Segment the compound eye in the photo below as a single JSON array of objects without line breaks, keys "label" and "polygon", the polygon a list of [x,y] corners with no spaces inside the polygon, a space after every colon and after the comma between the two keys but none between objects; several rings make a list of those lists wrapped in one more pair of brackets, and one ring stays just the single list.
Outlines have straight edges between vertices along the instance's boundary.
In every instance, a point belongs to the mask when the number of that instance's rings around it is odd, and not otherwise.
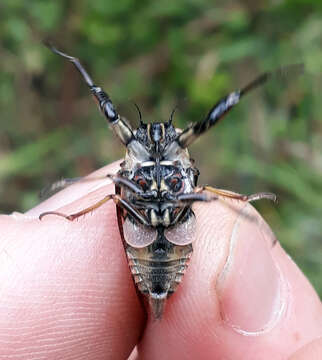
[{"label": "compound eye", "polygon": [[169,180],[169,184],[171,191],[172,191],[176,193],[179,192],[182,188],[183,184],[182,180],[178,177],[173,177]]},{"label": "compound eye", "polygon": [[140,186],[143,191],[149,190],[148,189],[148,184],[146,180],[142,177],[138,177],[140,178],[135,179],[137,184]]}]

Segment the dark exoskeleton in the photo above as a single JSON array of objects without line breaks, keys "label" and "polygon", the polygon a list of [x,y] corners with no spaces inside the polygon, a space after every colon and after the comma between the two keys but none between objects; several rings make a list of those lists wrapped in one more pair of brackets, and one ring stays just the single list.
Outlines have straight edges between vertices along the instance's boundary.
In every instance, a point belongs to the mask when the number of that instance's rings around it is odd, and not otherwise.
[{"label": "dark exoskeleton", "polygon": [[96,86],[78,59],[63,53],[52,46],[48,45],[52,51],[68,59],[74,64],[85,80],[107,120],[109,125],[126,148],[126,156],[117,175],[108,175],[115,184],[115,194],[110,194],[97,203],[79,212],[69,215],[53,211],[42,213],[39,218],[51,214],[62,216],[71,221],[99,207],[110,199],[116,203],[119,227],[132,275],[139,291],[148,296],[153,318],[161,318],[166,300],[176,289],[183,276],[192,252],[192,243],[195,237],[196,220],[192,207],[193,202],[217,200],[219,196],[248,202],[264,198],[275,200],[275,195],[270,193],[259,193],[247,196],[207,186],[197,186],[199,172],[191,160],[187,148],[193,141],[221,119],[238,103],[242,96],[274,75],[283,75],[291,70],[297,72],[302,71],[302,65],[291,65],[271,73],[264,73],[241,90],[232,92],[213,106],[204,120],[193,124],[182,131],[175,128],[172,124],[172,114],[168,122],[144,124],[140,118],[140,126],[134,130],[128,122],[117,113],[109,97],[100,87]]}]

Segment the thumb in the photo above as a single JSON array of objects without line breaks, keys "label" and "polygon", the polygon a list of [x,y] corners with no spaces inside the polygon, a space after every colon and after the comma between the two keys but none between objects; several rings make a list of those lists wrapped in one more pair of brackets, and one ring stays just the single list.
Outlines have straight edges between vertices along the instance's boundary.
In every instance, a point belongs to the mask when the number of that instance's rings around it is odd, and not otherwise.
[{"label": "thumb", "polygon": [[320,360],[322,357],[322,339],[320,338],[313,341],[302,348],[289,358],[289,360]]},{"label": "thumb", "polygon": [[322,334],[322,309],[320,300],[308,281],[279,244],[273,245],[275,238],[268,226],[252,206],[245,203],[231,200],[222,200],[209,204],[200,204],[195,210],[198,222],[197,237],[191,262],[181,286],[170,300],[163,321],[149,323],[139,350],[140,359],[188,359],[199,358],[202,353],[202,359],[267,360],[281,360],[286,358],[299,348],[318,336]]}]

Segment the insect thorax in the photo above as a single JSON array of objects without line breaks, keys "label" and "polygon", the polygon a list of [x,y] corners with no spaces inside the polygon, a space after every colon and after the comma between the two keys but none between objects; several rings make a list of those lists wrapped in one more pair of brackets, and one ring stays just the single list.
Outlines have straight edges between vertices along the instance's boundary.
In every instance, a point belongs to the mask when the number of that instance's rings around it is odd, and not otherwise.
[{"label": "insect thorax", "polygon": [[127,147],[127,151],[120,175],[128,178],[131,182],[135,183],[142,192],[142,196],[133,193],[129,190],[124,189],[122,194],[129,202],[143,213],[149,221],[149,225],[156,227],[160,225],[167,227],[175,225],[178,221],[183,220],[185,214],[186,206],[176,200],[178,195],[191,193],[196,185],[196,174],[197,170],[192,166],[188,151],[181,148],[175,140],[178,133],[171,124],[156,123],[154,124],[142,124],[135,132],[135,138]]}]

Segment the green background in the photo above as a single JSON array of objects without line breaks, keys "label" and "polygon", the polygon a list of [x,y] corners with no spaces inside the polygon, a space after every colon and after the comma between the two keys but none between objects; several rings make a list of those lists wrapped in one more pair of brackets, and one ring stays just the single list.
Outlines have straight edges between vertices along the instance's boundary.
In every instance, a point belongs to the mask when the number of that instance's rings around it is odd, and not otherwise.
[{"label": "green background", "polygon": [[42,45],[42,40],[49,37],[61,49],[80,58],[96,82],[109,93],[119,112],[136,124],[138,117],[132,102],[139,103],[145,121],[166,121],[175,104],[179,105],[174,122],[179,128],[203,118],[213,104],[228,92],[244,85],[262,72],[288,64],[303,62],[307,69],[302,77],[289,76],[285,81],[274,80],[246,97],[221,123],[192,146],[191,151],[201,172],[201,182],[242,193],[269,191],[278,194],[278,205],[263,201],[255,205],[271,226],[283,245],[322,294],[321,234],[322,192],[322,103],[321,99],[322,73],[322,2],[298,0],[278,1],[218,1],[200,0],[152,1],[110,0],[44,1],[2,0],[0,6],[0,212],[23,211],[37,204],[39,191],[48,184],[63,177],[83,176],[103,165],[123,156],[124,149],[112,136],[79,75],[70,63],[55,55]]}]

